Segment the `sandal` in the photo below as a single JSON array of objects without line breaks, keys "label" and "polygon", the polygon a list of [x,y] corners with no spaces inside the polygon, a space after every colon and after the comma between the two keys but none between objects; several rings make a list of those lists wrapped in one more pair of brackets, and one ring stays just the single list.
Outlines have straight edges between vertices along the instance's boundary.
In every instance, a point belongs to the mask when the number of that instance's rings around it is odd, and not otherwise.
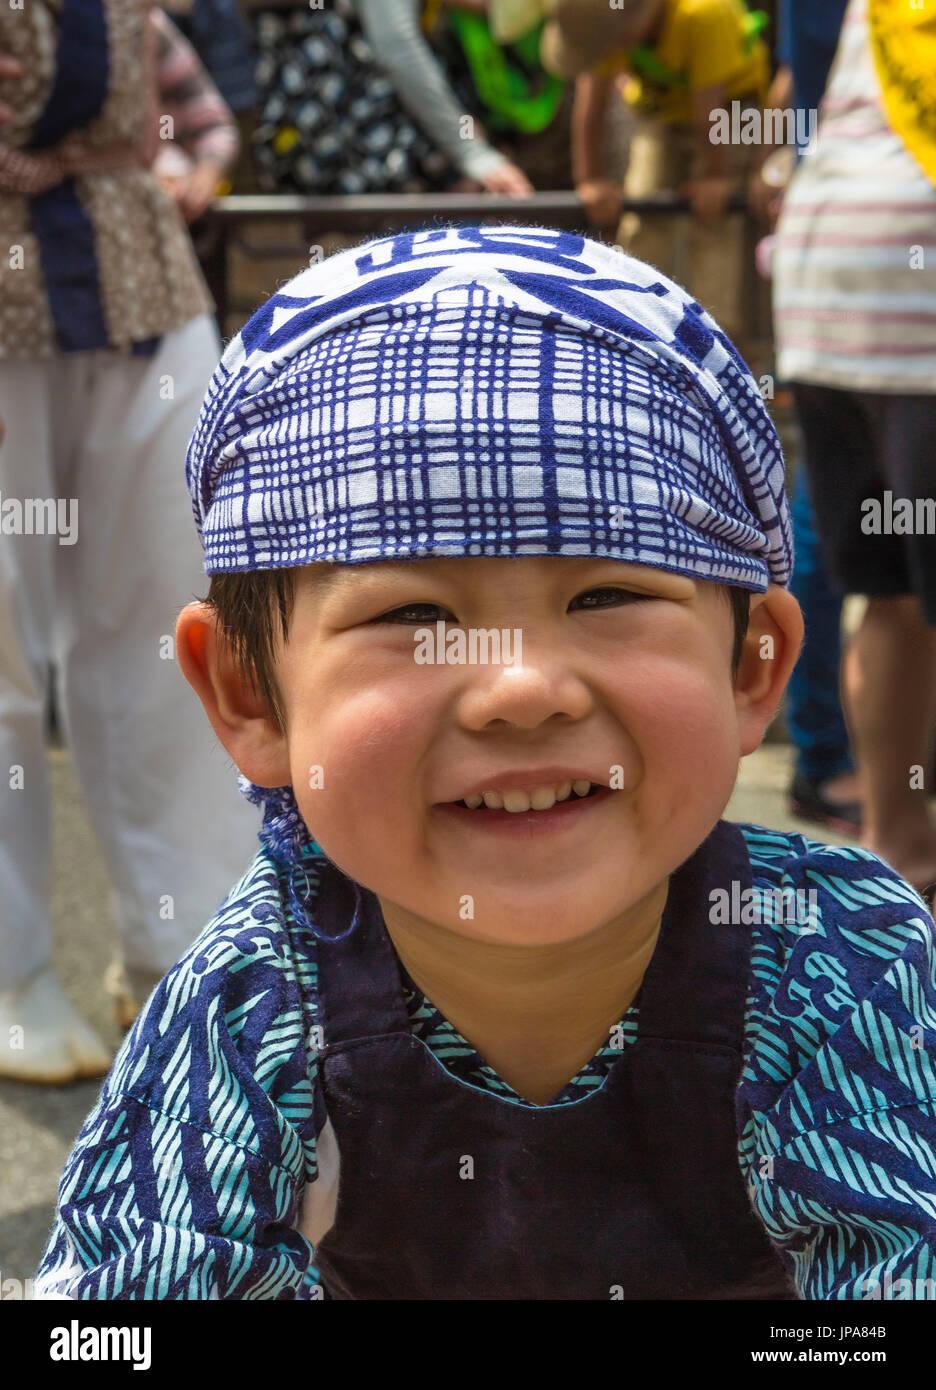
[{"label": "sandal", "polygon": [[801,819],[825,825],[843,835],[859,838],[862,830],[862,807],[859,801],[833,801],[823,795],[820,790],[821,784],[808,778],[800,772],[795,772],[787,797],[787,810]]},{"label": "sandal", "polygon": [[0,1076],[30,1083],[57,1086],[76,1081],[107,1076],[113,1060],[113,1052],[72,1005],[50,965],[45,965],[17,987],[0,993]]},{"label": "sandal", "polygon": [[104,988],[112,998],[115,1022],[122,1031],[127,1032],[134,1024],[149,996],[163,978],[161,974],[140,969],[127,968],[122,958],[118,956],[112,960],[104,975]]}]

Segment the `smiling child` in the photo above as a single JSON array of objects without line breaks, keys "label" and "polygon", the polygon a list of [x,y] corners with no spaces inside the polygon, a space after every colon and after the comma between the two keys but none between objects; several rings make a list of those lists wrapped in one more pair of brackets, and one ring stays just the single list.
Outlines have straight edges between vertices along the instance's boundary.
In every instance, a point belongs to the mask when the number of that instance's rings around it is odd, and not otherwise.
[{"label": "smiling child", "polygon": [[756,749],[780,700],[801,643],[781,448],[752,376],[708,313],[652,267],[576,235],[536,228],[484,227],[405,234],[346,251],[298,275],[251,319],[219,364],[188,455],[188,474],[211,589],[178,617],[177,655],[250,799],[265,805],[260,850],[211,922],[147,1001],[70,1155],[36,1291],[79,1298],[364,1299],[862,1298],[875,1280],[932,1274],[936,1175],[924,1156],[935,1144],[933,923],[920,897],[875,855],[722,819],[742,757]]}]

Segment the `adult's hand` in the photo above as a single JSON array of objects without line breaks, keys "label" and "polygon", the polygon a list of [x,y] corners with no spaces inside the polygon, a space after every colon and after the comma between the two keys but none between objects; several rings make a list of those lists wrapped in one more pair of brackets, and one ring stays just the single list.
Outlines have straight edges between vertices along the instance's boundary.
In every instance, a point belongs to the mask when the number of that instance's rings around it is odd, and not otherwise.
[{"label": "adult's hand", "polygon": [[[0,53],[0,78],[14,78],[22,76],[24,71],[23,64],[18,60],[9,55]],[[7,122],[13,119],[16,113],[14,109],[4,102],[0,102],[0,122]]]},{"label": "adult's hand", "polygon": [[783,196],[783,190],[765,182],[759,170],[752,173],[748,181],[748,204],[750,209],[759,220],[767,224],[772,231],[776,222]]},{"label": "adult's hand", "polygon": [[682,191],[689,198],[692,217],[704,222],[714,222],[724,217],[736,181],[733,176],[713,175],[706,175],[687,181]]},{"label": "adult's hand", "polygon": [[755,214],[770,225],[772,231],[777,221],[785,193],[793,176],[796,165],[796,154],[791,146],[779,146],[769,152],[749,178],[748,187],[748,202]]},{"label": "adult's hand", "polygon": [[160,174],[157,170],[157,177],[165,190],[173,199],[187,222],[192,222],[202,215],[214,199],[223,175],[222,169],[212,161],[202,161],[183,174]]},{"label": "adult's hand", "polygon": [[509,161],[506,160],[480,179],[485,190],[518,198],[528,197],[534,190],[532,185],[521,169]]},{"label": "adult's hand", "polygon": [[620,218],[622,193],[620,184],[612,180],[603,178],[583,181],[576,185],[576,191],[582,202],[590,225],[602,230],[615,231]]}]

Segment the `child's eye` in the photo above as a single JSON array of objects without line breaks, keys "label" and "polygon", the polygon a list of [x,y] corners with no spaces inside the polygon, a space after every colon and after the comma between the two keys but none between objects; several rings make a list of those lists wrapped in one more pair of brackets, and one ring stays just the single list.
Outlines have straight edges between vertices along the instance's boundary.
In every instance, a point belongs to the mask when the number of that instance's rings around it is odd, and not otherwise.
[{"label": "child's eye", "polygon": [[443,614],[451,612],[440,605],[426,602],[410,604],[398,608],[371,620],[373,623],[392,622],[414,623],[436,621],[436,618],[406,616],[428,610]]},{"label": "child's eye", "polygon": [[[594,609],[612,606],[620,602],[650,599],[651,595],[613,586],[603,586],[585,592],[572,601],[574,606],[577,602],[587,609]],[[427,613],[440,614],[451,613],[441,605],[426,602],[405,605],[371,620],[373,623],[394,622],[404,623],[429,622],[437,621],[438,617],[426,616]]]},{"label": "child's eye", "polygon": [[[652,595],[613,586],[604,586],[587,591],[579,596],[572,603],[580,603],[586,608],[592,609],[614,605],[615,601],[622,600],[638,601],[652,598]],[[589,602],[595,596],[611,596],[610,602]]]}]

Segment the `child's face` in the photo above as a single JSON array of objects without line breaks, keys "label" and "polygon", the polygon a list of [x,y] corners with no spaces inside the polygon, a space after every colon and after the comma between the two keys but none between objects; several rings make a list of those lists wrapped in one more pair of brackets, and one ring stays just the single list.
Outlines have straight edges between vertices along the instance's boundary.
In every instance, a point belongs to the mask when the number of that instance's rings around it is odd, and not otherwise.
[{"label": "child's face", "polygon": [[[756,747],[786,677],[767,711],[754,708],[751,694],[731,683],[733,627],[730,605],[712,583],[608,559],[531,557],[518,559],[458,558],[339,566],[317,565],[300,571],[287,644],[279,647],[276,674],[287,719],[285,754],[298,805],[314,839],[343,871],[386,901],[466,936],[522,944],[563,942],[585,934],[646,896],[699,845],[722,813],[734,786],[740,756]],[[521,664],[417,662],[417,629],[435,629],[439,619],[449,628],[520,631]],[[609,789],[561,812],[493,813],[453,805],[470,792],[562,783],[578,776]],[[764,596],[752,595],[752,625],[757,609]]]}]

